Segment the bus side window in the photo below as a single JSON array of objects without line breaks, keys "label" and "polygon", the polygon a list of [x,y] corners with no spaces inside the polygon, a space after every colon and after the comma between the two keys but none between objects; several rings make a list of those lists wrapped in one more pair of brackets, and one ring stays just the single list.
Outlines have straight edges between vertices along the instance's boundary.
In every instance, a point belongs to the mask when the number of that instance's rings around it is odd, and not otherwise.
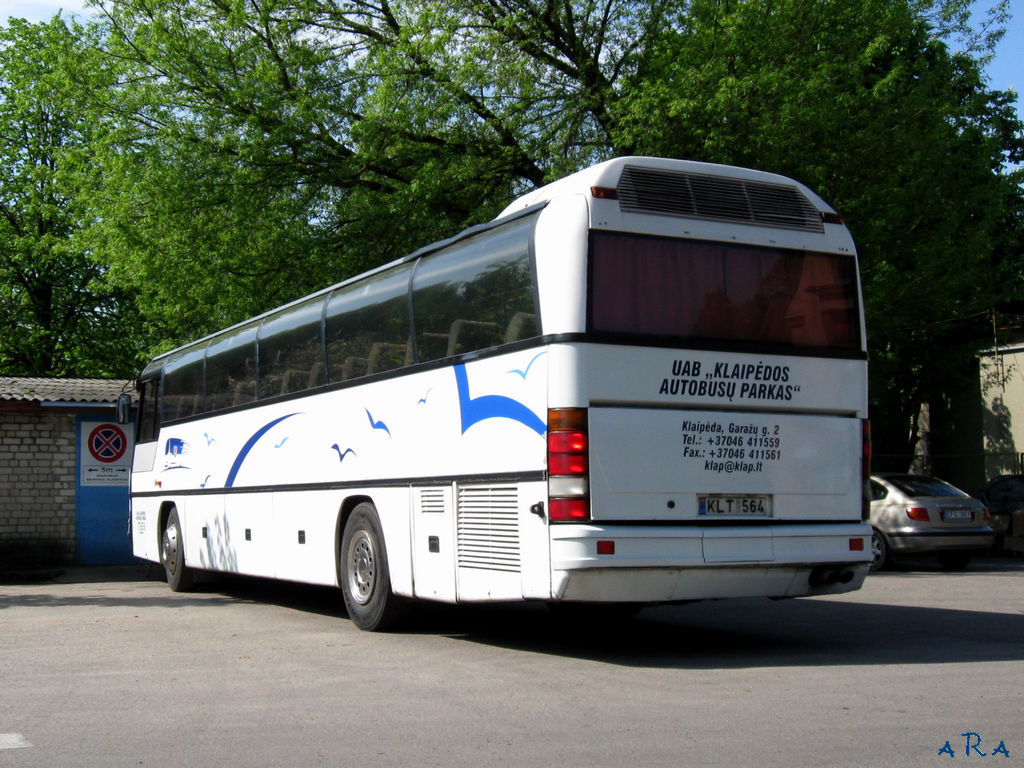
[{"label": "bus side window", "polygon": [[264,320],[259,329],[259,395],[261,399],[281,394],[286,394],[317,386],[324,383],[322,355],[321,322],[324,299],[318,298],[284,310]]},{"label": "bus side window", "polygon": [[142,381],[140,389],[139,418],[136,441],[140,443],[156,441],[159,428],[159,407],[158,398],[160,378]]},{"label": "bus side window", "polygon": [[250,402],[256,399],[257,378],[256,373],[256,326],[250,325],[229,334],[223,335],[211,341],[207,349],[206,364],[206,390],[208,410],[216,410]]},{"label": "bus side window", "polygon": [[424,257],[417,268],[413,288],[413,303],[419,361],[429,361],[496,346],[537,335],[536,304],[532,286],[529,244],[535,219],[532,216],[455,244],[446,250]]},{"label": "bus side window", "polygon": [[328,301],[325,323],[325,337],[328,378],[333,383],[398,368],[413,363],[409,341],[408,288],[411,265],[406,264],[372,276],[365,280],[345,286],[334,292]]},{"label": "bus side window", "polygon": [[447,356],[451,356],[497,345],[500,341],[500,331],[498,323],[494,322],[457,319],[452,324],[448,337]]},{"label": "bus side window", "polygon": [[188,349],[168,359],[164,366],[163,389],[160,399],[160,412],[159,419],[161,423],[186,418],[204,411],[204,361],[205,347]]},{"label": "bus side window", "polygon": [[536,314],[528,312],[517,312],[510,321],[505,334],[505,343],[510,343],[521,339],[535,337],[538,332],[536,320]]}]

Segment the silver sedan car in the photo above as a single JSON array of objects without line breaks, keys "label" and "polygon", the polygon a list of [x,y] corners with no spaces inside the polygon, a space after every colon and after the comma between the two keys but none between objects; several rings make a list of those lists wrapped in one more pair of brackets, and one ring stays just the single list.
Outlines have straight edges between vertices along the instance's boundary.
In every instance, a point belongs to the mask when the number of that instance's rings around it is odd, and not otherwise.
[{"label": "silver sedan car", "polygon": [[989,523],[989,512],[982,502],[944,481],[928,476],[904,474],[880,474],[871,476],[870,522],[873,528],[871,570],[879,570],[890,564],[893,556],[903,554],[936,554],[941,567],[946,570],[961,570],[966,567],[973,552],[991,548],[994,535]]}]

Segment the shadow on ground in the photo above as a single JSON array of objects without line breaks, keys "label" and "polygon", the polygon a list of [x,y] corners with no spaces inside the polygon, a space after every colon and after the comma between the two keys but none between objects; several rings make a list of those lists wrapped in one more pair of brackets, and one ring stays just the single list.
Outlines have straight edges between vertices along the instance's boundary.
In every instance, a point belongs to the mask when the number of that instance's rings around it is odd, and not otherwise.
[{"label": "shadow on ground", "polygon": [[[561,616],[539,603],[463,605],[420,604],[399,635],[440,637],[518,651],[586,659],[622,666],[705,669],[792,666],[906,664],[952,664],[1024,660],[1024,602],[975,610],[956,610],[915,606],[912,599],[915,591],[981,572],[1024,577],[1024,565],[1018,560],[992,561],[964,574],[942,574],[901,565],[900,569],[869,577],[907,585],[906,605],[859,601],[857,592],[838,599],[708,601],[686,605],[650,607],[631,618],[599,610]],[[155,579],[152,573],[120,571],[125,587],[78,594],[63,589],[0,592],[0,609],[17,606],[130,605],[141,607],[211,608],[228,603],[259,603],[319,615],[336,624],[339,632],[357,632],[345,615],[339,589],[233,576],[203,579],[193,594],[147,589],[144,595],[130,585]],[[360,633],[361,642],[372,646],[379,636]],[[67,573],[56,577],[55,585],[75,575]]]}]

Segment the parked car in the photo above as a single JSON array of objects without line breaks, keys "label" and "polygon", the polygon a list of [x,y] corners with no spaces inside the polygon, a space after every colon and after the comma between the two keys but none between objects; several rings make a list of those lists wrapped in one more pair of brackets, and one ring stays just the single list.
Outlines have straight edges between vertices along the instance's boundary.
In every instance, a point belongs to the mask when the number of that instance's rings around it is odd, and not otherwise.
[{"label": "parked car", "polygon": [[989,523],[989,512],[982,502],[944,481],[928,476],[905,474],[880,474],[871,476],[870,522],[873,528],[872,545],[872,570],[883,569],[896,556],[903,554],[935,554],[944,570],[961,570],[967,566],[973,552],[991,548],[994,535]]},{"label": "parked car", "polygon": [[981,496],[982,500],[990,510],[991,518],[991,526],[996,536],[996,547],[1014,549],[1024,535],[1024,475],[1016,474],[996,476],[986,484]]}]

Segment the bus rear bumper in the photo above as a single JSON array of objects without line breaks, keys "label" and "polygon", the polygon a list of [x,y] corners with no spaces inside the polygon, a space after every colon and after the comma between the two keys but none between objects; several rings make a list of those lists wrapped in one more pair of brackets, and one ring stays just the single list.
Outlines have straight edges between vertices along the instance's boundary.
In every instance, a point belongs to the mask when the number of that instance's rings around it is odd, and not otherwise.
[{"label": "bus rear bumper", "polygon": [[767,597],[778,598],[845,593],[860,588],[869,569],[871,528],[861,524],[821,524],[747,527],[697,528],[659,526],[552,526],[552,594],[558,600],[594,602],[667,602],[735,597]]}]

